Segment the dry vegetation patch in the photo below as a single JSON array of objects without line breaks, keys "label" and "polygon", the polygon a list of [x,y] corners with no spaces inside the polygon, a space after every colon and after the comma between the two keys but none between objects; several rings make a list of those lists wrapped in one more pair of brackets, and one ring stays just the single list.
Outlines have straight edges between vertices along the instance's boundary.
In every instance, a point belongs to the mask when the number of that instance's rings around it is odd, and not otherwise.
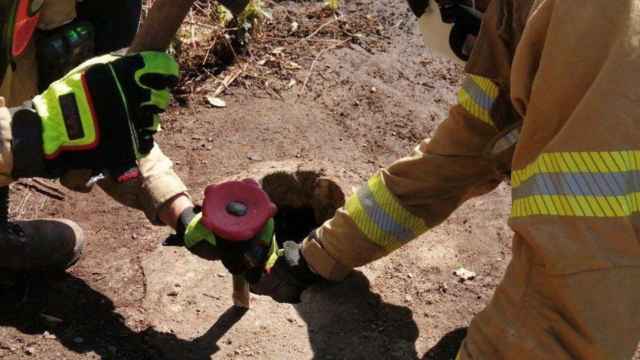
[{"label": "dry vegetation patch", "polygon": [[[278,98],[284,90],[294,89],[303,94],[308,83],[314,74],[322,76],[321,70],[315,69],[316,62],[328,51],[355,44],[369,51],[382,49],[382,27],[375,16],[369,14],[364,6],[357,5],[346,12],[336,0],[322,2],[310,1],[289,2],[252,0],[246,11],[237,19],[233,19],[225,9],[212,0],[197,0],[173,43],[171,50],[182,66],[182,80],[175,92],[177,100],[182,104],[192,101],[206,102],[208,98],[220,96],[230,87],[237,86],[263,91]],[[149,0],[145,5],[146,10],[153,2]]]}]

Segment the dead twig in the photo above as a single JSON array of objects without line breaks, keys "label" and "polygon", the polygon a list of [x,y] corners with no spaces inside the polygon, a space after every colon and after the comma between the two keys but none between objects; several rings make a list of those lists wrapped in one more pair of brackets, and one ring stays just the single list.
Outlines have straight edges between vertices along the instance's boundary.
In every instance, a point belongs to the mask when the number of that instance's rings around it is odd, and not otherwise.
[{"label": "dead twig", "polygon": [[60,201],[64,201],[66,197],[66,193],[56,187],[41,180],[37,179],[30,179],[17,182],[16,185],[22,186],[26,188],[37,192],[43,195]]},{"label": "dead twig", "polygon": [[246,70],[247,66],[245,63],[238,68],[235,69],[223,79],[222,83],[215,91],[212,95],[213,97],[217,97],[221,94]]}]

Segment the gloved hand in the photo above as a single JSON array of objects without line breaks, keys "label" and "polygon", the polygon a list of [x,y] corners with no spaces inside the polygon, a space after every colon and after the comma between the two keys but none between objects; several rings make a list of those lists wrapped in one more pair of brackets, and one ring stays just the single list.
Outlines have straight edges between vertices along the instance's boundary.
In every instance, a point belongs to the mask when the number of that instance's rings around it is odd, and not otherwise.
[{"label": "gloved hand", "polygon": [[186,209],[182,214],[178,224],[177,235],[182,241],[184,246],[197,256],[209,260],[221,260],[226,269],[234,275],[244,275],[249,282],[255,282],[259,280],[263,272],[274,265],[278,256],[278,249],[274,234],[274,222],[271,218],[256,237],[250,240],[238,243],[226,241],[216,235],[204,226],[201,211],[197,208]]},{"label": "gloved hand", "polygon": [[260,295],[266,295],[281,303],[299,303],[302,294],[309,286],[325,280],[321,276],[313,272],[308,265],[301,252],[301,244],[291,241],[287,241],[282,244],[282,250],[279,251],[279,255],[273,266],[267,269],[263,274],[259,281],[250,285],[251,292]]},{"label": "gloved hand", "polygon": [[[113,175],[119,175],[136,166],[136,162],[151,151],[154,144],[153,136],[159,129],[158,114],[166,110],[170,102],[169,88],[177,82],[179,74],[179,66],[169,55],[159,52],[145,52],[122,57],[106,55],[87,61],[53,84],[45,91],[23,107],[11,109],[13,114],[14,151],[17,157],[16,164],[23,160],[31,163],[30,169],[37,168],[50,177],[59,177],[68,169],[91,169],[100,172],[107,170]],[[16,168],[16,177],[44,175]],[[39,166],[33,166],[37,157],[32,148],[41,149]]]}]

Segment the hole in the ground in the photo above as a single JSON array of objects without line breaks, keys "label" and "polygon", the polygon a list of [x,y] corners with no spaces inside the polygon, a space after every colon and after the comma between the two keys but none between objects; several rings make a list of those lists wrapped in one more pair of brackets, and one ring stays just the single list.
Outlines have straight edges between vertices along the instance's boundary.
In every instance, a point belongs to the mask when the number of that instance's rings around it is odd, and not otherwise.
[{"label": "hole in the ground", "polygon": [[312,208],[279,207],[279,211],[275,217],[275,231],[277,240],[281,244],[287,241],[297,241],[306,237],[314,229],[321,225],[316,221],[314,212]]},{"label": "hole in the ground", "polygon": [[279,210],[275,218],[276,230],[276,237],[279,243],[286,241],[301,241],[312,231],[334,215],[337,209],[344,205],[345,197],[341,188],[333,181],[325,177],[321,173],[309,171],[297,171],[295,172],[279,172],[267,175],[262,180],[262,187],[269,195],[272,201],[277,205]]}]

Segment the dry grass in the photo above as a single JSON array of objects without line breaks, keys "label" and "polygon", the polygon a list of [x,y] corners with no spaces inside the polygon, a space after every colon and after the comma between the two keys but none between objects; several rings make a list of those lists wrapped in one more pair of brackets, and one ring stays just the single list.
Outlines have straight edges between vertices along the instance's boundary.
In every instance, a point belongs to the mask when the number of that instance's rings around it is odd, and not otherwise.
[{"label": "dry grass", "polygon": [[[372,36],[379,36],[379,25],[374,17],[366,14],[356,13],[344,15],[338,12],[340,0],[310,1],[282,3],[270,0],[254,0],[238,19],[231,20],[228,13],[213,0],[197,0],[179,32],[171,49],[181,65],[182,71],[182,80],[175,93],[179,102],[184,103],[196,100],[203,102],[206,94],[223,92],[227,87],[240,86],[261,90],[278,97],[282,91],[298,86],[299,94],[303,92],[313,72],[314,65],[322,55],[331,50],[355,44],[369,49],[368,39]],[[152,0],[145,4],[147,10]]]}]

